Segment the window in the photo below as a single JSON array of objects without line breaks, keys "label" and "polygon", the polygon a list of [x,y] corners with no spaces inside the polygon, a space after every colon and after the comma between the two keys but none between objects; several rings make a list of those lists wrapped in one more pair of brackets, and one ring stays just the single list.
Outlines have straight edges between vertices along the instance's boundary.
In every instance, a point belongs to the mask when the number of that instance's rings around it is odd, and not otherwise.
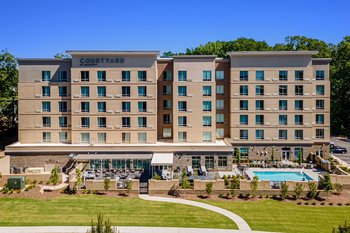
[{"label": "window", "polygon": [[163,114],[163,124],[171,124],[171,118],[170,114]]},{"label": "window", "polygon": [[99,82],[104,81],[106,81],[106,71],[97,71],[97,77]]},{"label": "window", "polygon": [[324,80],[324,71],[322,70],[316,70],[316,80]]},{"label": "window", "polygon": [[163,95],[171,95],[172,93],[172,86],[170,85],[164,85],[163,88]]},{"label": "window", "polygon": [[67,117],[63,116],[60,116],[59,119],[59,127],[67,127]]},{"label": "window", "polygon": [[89,71],[81,71],[81,81],[86,82],[90,81],[89,80]]},{"label": "window", "polygon": [[219,124],[224,124],[224,114],[216,114],[216,123]]},{"label": "window", "polygon": [[219,110],[223,110],[224,108],[224,100],[216,100],[216,109]]},{"label": "window", "polygon": [[316,85],[316,95],[324,95],[325,91],[324,93],[324,85]]},{"label": "window", "polygon": [[51,127],[51,117],[42,117],[42,123],[43,127]]},{"label": "window", "polygon": [[172,79],[172,71],[163,71],[163,81],[171,81]]},{"label": "window", "polygon": [[216,80],[219,81],[223,81],[224,79],[224,71],[217,71],[215,72],[216,78]]},{"label": "window", "polygon": [[324,139],[324,129],[316,129],[316,138],[319,139]]},{"label": "window", "polygon": [[202,92],[203,96],[211,96],[212,95],[212,91],[211,86],[203,86]]},{"label": "window", "polygon": [[299,159],[299,156],[303,157],[303,148],[294,148],[294,156],[296,161],[300,160]]},{"label": "window", "polygon": [[282,96],[287,96],[288,94],[288,89],[287,85],[280,85],[279,88],[279,95]]},{"label": "window", "polygon": [[122,127],[126,128],[130,128],[130,117],[122,117]]},{"label": "window", "polygon": [[88,117],[81,117],[81,127],[84,128],[89,128],[90,126],[90,118]]},{"label": "window", "polygon": [[143,128],[147,127],[147,117],[138,117],[138,126],[139,128]]},{"label": "window", "polygon": [[138,102],[138,112],[147,112],[147,102]]},{"label": "window", "polygon": [[130,71],[122,71],[122,81],[125,82],[130,82]]},{"label": "window", "polygon": [[172,101],[170,100],[163,100],[163,109],[166,110],[173,108],[172,107]]},{"label": "window", "polygon": [[295,100],[295,110],[303,110],[303,100]]},{"label": "window", "polygon": [[248,140],[248,130],[240,130],[240,139],[243,140]]},{"label": "window", "polygon": [[42,96],[45,97],[50,97],[50,86],[42,86]]},{"label": "window", "polygon": [[64,97],[68,96],[67,87],[68,86],[60,86],[58,87],[59,95],[60,97]]},{"label": "window", "polygon": [[89,90],[89,86],[81,86],[80,90],[81,88],[81,96],[84,97],[89,97],[89,92],[90,94]]},{"label": "window", "polygon": [[187,140],[187,132],[178,132],[178,141],[181,142],[186,142]]},{"label": "window", "polygon": [[214,169],[214,156],[205,156],[205,167],[208,169]]},{"label": "window", "polygon": [[249,148],[247,147],[242,147],[244,148],[239,148],[240,154],[242,159],[243,158],[248,159],[249,152]]},{"label": "window", "polygon": [[227,167],[227,156],[218,156],[218,167]]},{"label": "window", "polygon": [[66,143],[68,140],[68,133],[66,132],[59,132],[59,142],[64,143]]},{"label": "window", "polygon": [[130,143],[131,136],[129,132],[123,132],[122,135],[122,143]]},{"label": "window", "polygon": [[147,72],[145,71],[138,71],[138,81],[143,81],[141,82],[147,81]]},{"label": "window", "polygon": [[97,87],[98,97],[105,97],[106,95],[106,87],[104,86],[99,86]]},{"label": "window", "polygon": [[279,130],[279,139],[282,140],[287,140],[287,130]]},{"label": "window", "polygon": [[263,140],[264,138],[264,130],[258,129],[256,131],[256,139],[259,140]]},{"label": "window", "polygon": [[204,70],[203,73],[203,81],[211,81],[211,71],[207,70]]},{"label": "window", "polygon": [[243,96],[248,96],[248,86],[246,85],[241,85],[240,88],[240,95]]},{"label": "window", "polygon": [[81,102],[81,112],[90,112],[90,103],[88,102]]},{"label": "window", "polygon": [[316,114],[316,124],[324,124],[324,114]]},{"label": "window", "polygon": [[287,115],[279,115],[279,125],[287,125],[288,123],[288,119]]},{"label": "window", "polygon": [[199,156],[192,156],[192,168],[195,169],[199,169],[201,160],[201,157]]},{"label": "window", "polygon": [[224,95],[224,85],[217,85],[216,88],[216,94],[219,95]]},{"label": "window", "polygon": [[256,118],[256,125],[264,125],[264,115],[256,115],[255,120]]},{"label": "window", "polygon": [[106,133],[97,133],[98,141],[99,144],[103,144],[106,143]]},{"label": "window", "polygon": [[203,132],[202,138],[203,136],[203,142],[211,142],[212,140],[212,132],[208,132],[207,131]]},{"label": "window", "polygon": [[130,86],[122,86],[122,96],[125,97],[129,97],[130,95]]},{"label": "window", "polygon": [[248,81],[248,71],[240,71],[240,81]]},{"label": "window", "polygon": [[288,110],[288,104],[287,100],[279,100],[279,110]]},{"label": "window", "polygon": [[106,117],[98,117],[97,119],[99,129],[100,128],[105,128],[106,126]]},{"label": "window", "polygon": [[259,81],[264,81],[264,71],[256,71],[256,80]]},{"label": "window", "polygon": [[264,86],[262,85],[257,85],[256,88],[256,95],[259,96],[264,95]]},{"label": "window", "polygon": [[122,112],[130,112],[131,110],[131,103],[129,102],[122,102]]},{"label": "window", "polygon": [[240,115],[240,124],[243,125],[248,125],[248,115]]},{"label": "window", "polygon": [[224,128],[217,128],[216,131],[216,138],[224,138]]},{"label": "window", "polygon": [[296,71],[295,72],[295,80],[298,81],[302,81],[303,79],[303,71],[298,70]]},{"label": "window", "polygon": [[51,110],[51,103],[49,101],[45,101],[43,102],[42,103],[42,112],[50,112]]},{"label": "window", "polygon": [[51,77],[50,71],[42,71],[42,81],[50,81]]},{"label": "window", "polygon": [[185,86],[178,86],[178,96],[187,96],[187,87]]},{"label": "window", "polygon": [[172,134],[171,136],[171,128],[163,128],[163,138],[171,138]]},{"label": "window", "polygon": [[81,133],[81,142],[84,143],[90,143],[90,133]]},{"label": "window", "polygon": [[60,101],[58,102],[59,106],[59,112],[67,112],[67,102],[63,101]]},{"label": "window", "polygon": [[303,86],[302,85],[299,85],[295,86],[295,95],[303,95]]},{"label": "window", "polygon": [[138,95],[139,97],[143,97],[147,96],[147,87],[145,86],[138,86]]},{"label": "window", "polygon": [[264,110],[264,100],[256,100],[256,110]]},{"label": "window", "polygon": [[212,120],[211,116],[203,116],[203,126],[212,126]]},{"label": "window", "polygon": [[295,125],[302,125],[303,123],[303,115],[295,115]]},{"label": "window", "polygon": [[211,101],[203,101],[203,111],[211,111],[212,109],[211,105]]},{"label": "window", "polygon": [[97,102],[98,113],[99,112],[106,112],[106,102]]},{"label": "window", "polygon": [[67,71],[58,71],[58,81],[61,82],[67,82],[68,80],[67,75]]},{"label": "window", "polygon": [[178,111],[187,111],[187,102],[185,101],[178,101]]},{"label": "window", "polygon": [[187,81],[187,71],[178,71],[178,81]]},{"label": "window", "polygon": [[303,130],[296,130],[294,131],[295,137],[295,139],[298,140],[302,140],[303,138]]},{"label": "window", "polygon": [[248,100],[240,100],[240,110],[248,110]]},{"label": "window", "polygon": [[179,116],[178,119],[178,126],[187,126],[187,117],[185,116]]},{"label": "window", "polygon": [[279,72],[279,81],[287,81],[288,79],[288,71],[282,70],[280,71]]},{"label": "window", "polygon": [[324,100],[316,100],[316,109],[324,109]]},{"label": "window", "polygon": [[51,132],[43,132],[42,134],[43,142],[51,142]]}]

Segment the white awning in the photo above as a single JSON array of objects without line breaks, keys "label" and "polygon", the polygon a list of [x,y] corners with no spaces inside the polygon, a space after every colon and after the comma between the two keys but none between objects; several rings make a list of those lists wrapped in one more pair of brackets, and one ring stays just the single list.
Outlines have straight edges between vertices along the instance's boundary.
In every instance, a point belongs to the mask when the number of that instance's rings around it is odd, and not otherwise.
[{"label": "white awning", "polygon": [[161,165],[172,165],[173,163],[173,153],[154,153],[152,158],[151,163],[152,166]]}]

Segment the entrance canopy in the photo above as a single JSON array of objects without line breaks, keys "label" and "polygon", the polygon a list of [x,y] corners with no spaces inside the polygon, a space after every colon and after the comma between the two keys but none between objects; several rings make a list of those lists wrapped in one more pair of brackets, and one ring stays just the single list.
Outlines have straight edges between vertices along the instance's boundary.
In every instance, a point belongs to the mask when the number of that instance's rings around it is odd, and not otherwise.
[{"label": "entrance canopy", "polygon": [[154,153],[152,158],[151,163],[152,166],[163,165],[172,165],[173,163],[173,153]]},{"label": "entrance canopy", "polygon": [[100,159],[104,160],[115,159],[132,159],[149,160],[152,158],[152,154],[79,154],[73,159],[78,160],[100,160]]}]

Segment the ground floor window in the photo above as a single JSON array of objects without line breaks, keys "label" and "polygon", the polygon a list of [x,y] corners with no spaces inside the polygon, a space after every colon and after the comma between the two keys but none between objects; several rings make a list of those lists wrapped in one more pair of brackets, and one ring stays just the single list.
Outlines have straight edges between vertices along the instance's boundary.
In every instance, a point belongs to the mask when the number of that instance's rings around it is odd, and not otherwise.
[{"label": "ground floor window", "polygon": [[106,143],[106,133],[99,133],[97,134],[98,138],[98,143],[102,144]]},{"label": "ground floor window", "polygon": [[303,159],[303,148],[294,148],[294,154],[295,160],[297,160],[298,162],[300,155]]},{"label": "ground floor window", "polygon": [[205,165],[207,169],[214,169],[214,156],[205,156]]},{"label": "ground floor window", "polygon": [[316,150],[316,156],[321,156],[319,157],[323,158],[324,152],[323,150],[319,149],[320,150]]},{"label": "ground floor window", "polygon": [[218,166],[221,167],[227,167],[227,156],[218,156]]},{"label": "ground floor window", "polygon": [[109,169],[109,160],[102,160],[96,159],[98,160],[91,160],[90,163],[90,167],[93,169]]},{"label": "ground floor window", "polygon": [[199,156],[192,156],[192,168],[195,169],[199,169],[200,165],[201,157]]},{"label": "ground floor window", "polygon": [[59,132],[59,142],[60,142],[64,143],[68,141],[68,133],[66,132]]},{"label": "ground floor window", "polygon": [[143,160],[137,159],[133,159],[133,168],[136,169],[142,169],[143,167]]},{"label": "ground floor window", "polygon": [[112,168],[119,169],[130,169],[130,159],[113,159],[112,162]]},{"label": "ground floor window", "polygon": [[249,149],[250,148],[244,147],[240,148],[239,147],[240,153],[241,160],[242,159],[248,159]]},{"label": "ground floor window", "polygon": [[51,142],[51,132],[43,132],[42,134],[43,142]]}]

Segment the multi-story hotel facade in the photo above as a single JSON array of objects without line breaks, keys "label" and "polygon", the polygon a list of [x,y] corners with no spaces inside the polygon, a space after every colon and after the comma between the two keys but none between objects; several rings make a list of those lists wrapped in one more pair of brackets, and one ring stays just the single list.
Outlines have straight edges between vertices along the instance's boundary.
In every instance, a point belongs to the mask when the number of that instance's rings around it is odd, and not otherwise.
[{"label": "multi-story hotel facade", "polygon": [[181,169],[191,166],[195,169],[202,165],[209,170],[231,170],[237,150],[242,160],[269,161],[272,154],[276,160],[297,160],[301,154],[305,160],[314,155],[328,156],[328,147],[330,139],[330,93],[329,68],[330,58],[312,58],[317,52],[311,51],[228,52],[228,58],[220,58],[210,55],[186,56],[175,56],[171,58],[159,58],[159,51],[66,51],[71,55],[72,59],[30,59],[26,58],[18,59],[19,67],[18,101],[19,141],[6,147],[5,153],[10,155],[11,166],[24,167],[43,167],[49,164],[56,164],[63,168],[73,159],[101,161],[105,167],[146,167],[155,166],[168,169]]}]

